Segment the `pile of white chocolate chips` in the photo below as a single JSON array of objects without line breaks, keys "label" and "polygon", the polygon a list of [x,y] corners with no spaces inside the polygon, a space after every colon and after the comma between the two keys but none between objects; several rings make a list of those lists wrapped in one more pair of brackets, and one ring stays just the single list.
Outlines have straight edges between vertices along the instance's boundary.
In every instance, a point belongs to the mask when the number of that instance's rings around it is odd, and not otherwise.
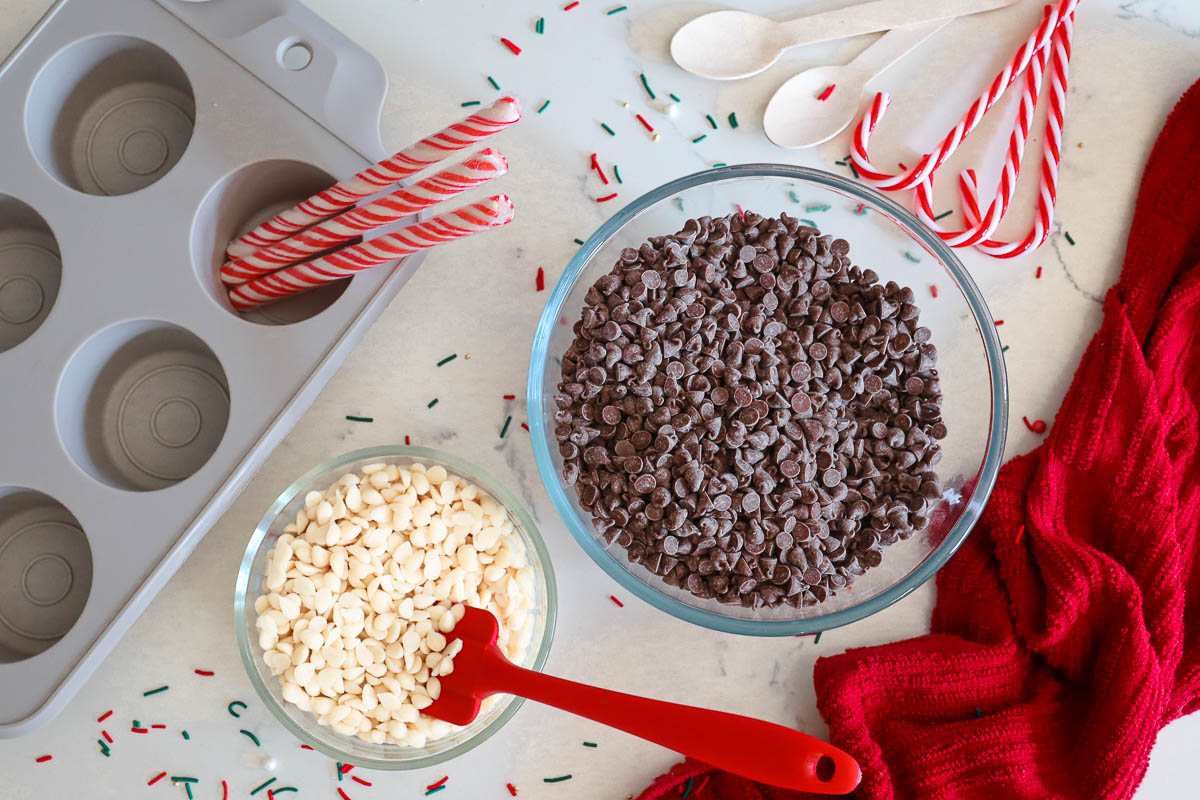
[{"label": "pile of white chocolate chips", "polygon": [[294,524],[289,524],[268,555],[262,594],[254,603],[264,663],[282,680],[282,698],[317,716],[320,724],[367,741],[418,747],[452,732],[453,726],[420,713],[442,692],[439,677],[450,674],[462,642],[446,640],[467,605],[489,609],[500,622],[499,647],[518,663],[533,634],[534,572],[506,510],[473,484],[439,466],[378,464],[363,466],[361,474],[346,474],[325,492],[309,491]]}]

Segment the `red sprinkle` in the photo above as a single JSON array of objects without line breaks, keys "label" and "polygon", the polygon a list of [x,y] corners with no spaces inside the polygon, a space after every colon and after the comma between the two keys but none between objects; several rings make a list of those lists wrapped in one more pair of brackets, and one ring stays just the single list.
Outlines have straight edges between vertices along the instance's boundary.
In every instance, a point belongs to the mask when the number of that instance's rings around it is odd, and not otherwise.
[{"label": "red sprinkle", "polygon": [[97,721],[102,722],[108,718],[113,714],[113,710],[109,710],[99,717]]},{"label": "red sprinkle", "polygon": [[337,789],[338,793],[343,800],[352,800],[344,791],[342,788],[338,787]]},{"label": "red sprinkle", "polygon": [[147,785],[153,785],[159,781],[167,775],[165,771],[160,773],[149,781]]},{"label": "red sprinkle", "polygon": [[114,741],[110,735],[106,730],[102,730],[101,733],[103,737],[107,742],[112,743]]},{"label": "red sprinkle", "polygon": [[1000,326],[1004,324],[1004,320],[995,320],[994,323],[996,326]]},{"label": "red sprinkle", "polygon": [[503,397],[501,398],[507,400],[511,400],[515,399],[515,395],[509,394],[501,396]]},{"label": "red sprinkle", "polygon": [[1024,536],[1025,530],[1025,526],[1023,523],[1018,529],[1015,535],[1014,539],[1014,543],[1019,544]]},{"label": "red sprinkle", "polygon": [[613,199],[619,195],[616,193],[612,193],[612,194],[602,197],[596,199],[596,202],[600,203],[602,202],[606,202]]},{"label": "red sprinkle", "polygon": [[693,793],[693,796],[698,795],[703,789],[707,783],[710,776],[706,776]]},{"label": "red sprinkle", "polygon": [[[299,746],[303,749],[309,750],[313,750],[313,748],[312,747],[305,744],[302,744]],[[406,439],[407,441],[407,436]]]},{"label": "red sprinkle", "polygon": [[274,797],[273,790],[268,789],[268,800],[274,800]]},{"label": "red sprinkle", "polygon": [[226,781],[222,780],[221,782],[223,793],[223,800],[228,800],[228,789]]},{"label": "red sprinkle", "polygon": [[641,123],[649,132],[653,133],[655,129],[652,126],[640,113],[635,116]]},{"label": "red sprinkle", "polygon": [[353,780],[363,785],[368,786],[372,786],[372,783],[357,776],[351,776],[352,780]]},{"label": "red sprinkle", "polygon": [[545,290],[544,270],[539,266],[536,277],[536,291],[540,292]]},{"label": "red sprinkle", "polygon": [[448,782],[448,776],[444,776],[444,777],[435,783],[427,786],[427,791],[431,791],[440,787],[444,785]]},{"label": "red sprinkle", "polygon": [[521,426],[521,427],[527,431],[529,431],[530,430],[528,424],[522,421]]},{"label": "red sprinkle", "polygon": [[740,216],[744,220],[745,218],[745,213],[744,209],[740,204],[736,204],[736,207]]},{"label": "red sprinkle", "polygon": [[44,755],[36,758],[36,763],[44,763],[49,761],[54,757],[51,755]]},{"label": "red sprinkle", "polygon": [[611,594],[609,599],[619,607],[624,607],[624,603]]},{"label": "red sprinkle", "polygon": [[1042,420],[1035,420],[1031,423],[1027,417],[1023,416],[1022,419],[1028,430],[1037,434],[1043,434],[1047,429],[1047,424]]},{"label": "red sprinkle", "polygon": [[931,285],[930,288],[931,294],[933,298],[938,298],[938,289],[936,285]]},{"label": "red sprinkle", "polygon": [[214,676],[214,672],[210,670],[205,670],[197,669],[193,671],[198,675],[209,677]]},{"label": "red sprinkle", "polygon": [[564,7],[563,11],[568,11],[573,9],[579,6],[580,2],[577,0],[574,2],[572,2]]},{"label": "red sprinkle", "polygon": [[511,783],[506,783],[506,787],[509,792],[511,796],[517,796],[517,790],[515,786]]},{"label": "red sprinkle", "polygon": [[131,732],[142,734],[148,733],[150,730],[143,728],[138,728],[134,727],[136,728],[131,728]]},{"label": "red sprinkle", "polygon": [[[406,446],[410,445],[410,438],[407,434],[405,437],[405,444]],[[306,747],[311,750],[312,748],[305,745],[304,747]]]},{"label": "red sprinkle", "polygon": [[151,726],[154,729],[165,729],[167,725],[163,724],[155,724]]},{"label": "red sprinkle", "polygon": [[1043,268],[1042,266],[1038,266],[1036,271],[1035,276],[1036,279],[1040,279],[1042,275]]},{"label": "red sprinkle", "polygon": [[514,55],[520,55],[522,51],[520,47],[510,40],[504,37],[500,37],[500,42],[506,46]]},{"label": "red sprinkle", "polygon": [[350,764],[341,764],[341,774],[345,774],[351,771],[355,767]]},{"label": "red sprinkle", "polygon": [[824,89],[820,95],[818,95],[817,99],[822,102],[827,100],[832,94],[836,87],[836,84],[831,84]]},{"label": "red sprinkle", "polygon": [[591,156],[591,166],[598,174],[604,185],[608,185],[609,181],[599,163],[597,154],[593,153]]}]

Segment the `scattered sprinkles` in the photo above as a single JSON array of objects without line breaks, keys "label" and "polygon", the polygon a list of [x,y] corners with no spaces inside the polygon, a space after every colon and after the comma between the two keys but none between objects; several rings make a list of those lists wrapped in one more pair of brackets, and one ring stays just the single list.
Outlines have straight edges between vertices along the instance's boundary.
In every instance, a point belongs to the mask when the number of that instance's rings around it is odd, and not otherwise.
[{"label": "scattered sprinkles", "polygon": [[373,417],[358,416],[352,415],[346,415],[346,420],[356,422],[373,423]]},{"label": "scattered sprinkles", "polygon": [[507,783],[506,788],[509,792],[511,796],[517,796],[519,790],[511,783]]},{"label": "scattered sprinkles", "polygon": [[585,242],[580,239],[576,238],[572,241],[579,245],[583,245]]},{"label": "scattered sprinkles", "polygon": [[728,117],[729,125],[730,123],[731,128],[736,129],[739,125],[735,112],[731,112]]},{"label": "scattered sprinkles", "polygon": [[425,793],[426,797],[442,791],[448,788],[444,785],[431,789],[427,790]]},{"label": "scattered sprinkles", "polygon": [[448,781],[449,777],[445,775],[443,778],[434,783],[429,785],[426,787],[427,791],[431,791],[441,787],[445,785]]},{"label": "scattered sprinkles", "polygon": [[489,75],[490,76],[486,76],[486,79],[493,88],[497,90],[501,90],[501,87],[493,77]]},{"label": "scattered sprinkles", "polygon": [[618,184],[622,184],[623,182],[620,174],[618,165],[614,164],[613,163],[613,167],[612,167],[615,179],[617,180]]},{"label": "scattered sprinkles", "polygon": [[673,93],[668,93],[668,96],[672,98],[676,103],[682,102],[681,98],[675,94]]},{"label": "scattered sprinkles", "polygon": [[545,287],[544,268],[539,267],[536,275],[535,284],[536,292],[544,291]]},{"label": "scattered sprinkles", "polygon": [[727,166],[727,162],[714,162],[712,165],[713,168],[718,168]]},{"label": "scattered sprinkles", "polygon": [[601,203],[609,201],[617,197],[619,195],[614,192],[614,193],[607,195],[603,197],[596,198],[596,202]]},{"label": "scattered sprinkles", "polygon": [[803,209],[808,213],[831,211],[832,206],[828,204],[810,204]]},{"label": "scattered sprinkles", "polygon": [[866,215],[867,211],[864,203],[859,203],[854,212],[855,215]]},{"label": "scattered sprinkles", "polygon": [[551,101],[548,99],[538,108],[536,113],[540,114],[549,106]]},{"label": "scattered sprinkles", "polygon": [[102,740],[98,739],[97,742],[100,747],[101,753],[106,757],[110,757],[110,750],[107,744]]},{"label": "scattered sprinkles", "polygon": [[453,360],[457,358],[457,354],[453,353],[439,361],[435,364],[438,368]]},{"label": "scattered sprinkles", "polygon": [[639,113],[635,114],[635,115],[638,120],[649,132],[653,133],[654,129],[652,125],[646,120],[644,116]]},{"label": "scattered sprinkles", "polygon": [[789,190],[789,197],[793,202],[800,203],[801,201],[799,196],[795,190]]},{"label": "scattered sprinkles", "polygon": [[934,299],[938,297],[938,287],[934,284],[930,286],[931,295]]},{"label": "scattered sprinkles", "polygon": [[113,712],[111,709],[100,716],[96,721],[101,723],[103,722],[111,716],[112,716]]},{"label": "scattered sprinkles", "polygon": [[538,34],[544,34],[544,18],[539,17],[535,24],[535,32]]},{"label": "scattered sprinkles", "polygon": [[163,724],[154,724],[150,726],[153,729],[165,729],[167,725]]},{"label": "scattered sprinkles", "polygon": [[609,181],[598,161],[598,157],[596,153],[592,153],[590,159],[591,168],[596,171],[602,182],[606,185],[610,182]]},{"label": "scattered sprinkles", "polygon": [[1000,319],[1002,320],[995,320],[994,323],[995,326],[1000,326],[1004,324],[1004,320]]},{"label": "scattered sprinkles", "polygon": [[42,763],[49,762],[54,757],[48,754],[35,758],[36,763]]},{"label": "scattered sprinkles", "polygon": [[707,134],[703,134],[691,139],[692,143],[699,143],[707,138]]},{"label": "scattered sprinkles", "polygon": [[253,741],[256,747],[261,747],[261,744],[257,737],[251,732],[242,728],[239,732],[247,737],[252,741]]},{"label": "scattered sprinkles", "polygon": [[147,734],[149,731],[149,729],[138,727],[131,727],[131,732],[139,734]]},{"label": "scattered sprinkles", "polygon": [[647,78],[644,73],[640,73],[639,76],[642,84],[650,99],[657,99],[656,95],[650,86]]},{"label": "scattered sprinkles", "polygon": [[472,101],[468,101],[460,103],[461,107],[479,106],[482,101],[474,100]]},{"label": "scattered sprinkles", "polygon": [[711,126],[714,130],[718,128],[718,124],[712,115],[708,114],[709,115],[705,115],[707,120]]},{"label": "scattered sprinkles", "polygon": [[504,37],[500,37],[499,41],[503,44],[515,55],[520,55],[522,51],[520,47],[510,40]]},{"label": "scattered sprinkles", "polygon": [[147,785],[153,785],[165,777],[168,774],[164,771],[158,774],[148,781]]},{"label": "scattered sprinkles", "polygon": [[623,608],[624,606],[623,602],[616,597],[617,596],[610,595],[609,598],[612,602],[618,606]]},{"label": "scattered sprinkles", "polygon": [[916,263],[920,263],[921,259],[915,256],[909,251],[905,251],[904,256],[910,261]]},{"label": "scattered sprinkles", "polygon": [[1070,245],[1075,246],[1076,242],[1068,231],[1064,231],[1064,236]]},{"label": "scattered sprinkles", "polygon": [[434,398],[427,404],[427,408],[432,408],[439,402],[439,398]]},{"label": "scattered sprinkles", "polygon": [[804,224],[814,228],[820,228],[814,220],[807,218],[801,218],[800,221]]},{"label": "scattered sprinkles", "polygon": [[186,729],[180,731],[183,739],[186,740],[190,740],[190,735]]},{"label": "scattered sprinkles", "polygon": [[173,783],[199,783],[198,779],[193,777],[179,776],[173,776],[168,779]]},{"label": "scattered sprinkles", "polygon": [[580,1],[576,0],[572,2],[565,6],[563,10],[566,11],[572,10],[580,5]]},{"label": "scattered sprinkles", "polygon": [[345,792],[342,788],[338,787],[337,790],[340,797],[344,800],[353,800]]},{"label": "scattered sprinkles", "polygon": [[596,748],[598,747],[597,743],[587,741],[583,741],[585,742],[582,742],[583,746],[592,748]]},{"label": "scattered sprinkles", "polygon": [[509,400],[511,400],[515,399],[515,395],[511,394],[507,394],[502,396],[502,399]]},{"label": "scattered sprinkles", "polygon": [[550,778],[545,778],[542,780],[546,783],[555,783],[564,781],[569,780],[573,777],[570,773],[566,775]]},{"label": "scattered sprinkles", "polygon": [[143,696],[149,696],[161,693],[168,690],[169,686],[165,685],[158,688],[147,691],[143,693]]},{"label": "scattered sprinkles", "polygon": [[953,214],[953,209],[944,212],[934,217],[934,221],[939,221],[944,218],[952,214]]},{"label": "scattered sprinkles", "polygon": [[499,438],[503,439],[504,438],[512,420],[512,415],[506,417],[506,419],[500,431]]},{"label": "scattered sprinkles", "polygon": [[977,718],[982,718],[983,714],[980,708],[977,706],[974,710],[975,716]]},{"label": "scattered sprinkles", "polygon": [[1035,277],[1035,279],[1040,279],[1042,275],[1043,270],[1043,266],[1038,266],[1036,270]]},{"label": "scattered sprinkles", "polygon": [[1008,344],[1004,346],[1002,346],[1001,351],[1002,353],[1007,352],[1007,351],[1009,348]]},{"label": "scattered sprinkles", "polygon": [[113,740],[110,734],[106,730],[102,730],[101,733],[104,739],[109,743],[113,743]]},{"label": "scattered sprinkles", "polygon": [[836,87],[836,84],[830,84],[817,96],[817,100],[823,102],[829,99]]},{"label": "scattered sprinkles", "polygon": [[251,790],[250,795],[254,795],[261,791],[277,780],[277,779],[273,777]]},{"label": "scattered sprinkles", "polygon": [[628,6],[620,6],[610,10],[606,12],[606,15],[610,16],[627,10]]},{"label": "scattered sprinkles", "polygon": [[686,800],[686,799],[691,793],[695,776],[691,776],[693,777],[689,777],[683,790],[681,796],[682,800]]},{"label": "scattered sprinkles", "polygon": [[201,676],[209,677],[214,676],[215,672],[211,670],[195,669],[194,673]]},{"label": "scattered sprinkles", "polygon": [[369,786],[367,787],[374,785],[370,782],[358,776],[351,776],[352,779],[362,785]]},{"label": "scattered sprinkles", "polygon": [[1023,416],[1022,419],[1027,429],[1034,433],[1039,434],[1045,433],[1047,429],[1047,423],[1039,419],[1035,420],[1031,423],[1027,417]]},{"label": "scattered sprinkles", "polygon": [[601,121],[600,125],[609,135],[614,136],[616,135],[612,128],[605,123]]},{"label": "scattered sprinkles", "polygon": [[530,430],[528,424],[524,422],[523,422],[519,424],[521,425],[521,427],[528,432]]}]

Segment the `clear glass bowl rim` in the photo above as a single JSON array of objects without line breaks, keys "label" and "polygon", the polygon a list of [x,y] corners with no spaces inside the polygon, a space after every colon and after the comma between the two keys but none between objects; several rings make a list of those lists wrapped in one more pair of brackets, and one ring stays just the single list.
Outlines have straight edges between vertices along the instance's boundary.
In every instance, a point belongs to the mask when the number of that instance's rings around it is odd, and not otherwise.
[{"label": "clear glass bowl rim", "polygon": [[[578,544],[614,580],[633,595],[678,618],[708,628],[730,633],[760,636],[789,636],[819,632],[853,623],[894,604],[925,583],[946,563],[971,531],[993,489],[1003,457],[1008,417],[1007,379],[1000,341],[987,305],[972,278],[950,247],[906,209],[871,188],[823,170],[781,164],[751,163],[706,170],[668,182],[635,199],[603,223],[578,250],[552,289],[535,333],[527,387],[527,404],[533,449],[539,473],[557,511]],[[546,428],[542,393],[550,338],[569,292],[596,251],[639,213],[684,191],[707,184],[738,179],[765,177],[801,181],[842,192],[887,213],[942,261],[961,290],[981,333],[991,384],[991,421],[987,446],[975,491],[961,516],[932,554],[916,569],[885,591],[849,608],[819,616],[793,620],[755,620],[735,618],[685,604],[635,577],[603,546],[575,513],[555,468],[550,450],[552,431]]]},{"label": "clear glass bowl rim", "polygon": [[477,482],[492,497],[502,503],[525,530],[536,554],[546,586],[545,628],[531,668],[541,672],[548,657],[555,631],[557,614],[557,585],[549,553],[535,523],[520,501],[486,470],[457,456],[431,448],[401,445],[384,445],[355,450],[320,463],[299,477],[279,495],[256,526],[242,557],[235,586],[234,622],[240,658],[259,698],[283,726],[301,741],[331,758],[367,768],[390,770],[410,770],[428,767],[450,760],[481,744],[497,732],[513,717],[525,699],[515,695],[505,709],[490,724],[475,735],[456,746],[436,755],[402,760],[366,758],[337,750],[326,742],[309,734],[304,728],[294,722],[264,684],[257,670],[256,642],[249,641],[246,632],[247,600],[254,560],[262,543],[279,514],[298,493],[311,490],[315,479],[322,474],[340,469],[351,463],[371,459],[403,457],[440,464],[464,477]]}]

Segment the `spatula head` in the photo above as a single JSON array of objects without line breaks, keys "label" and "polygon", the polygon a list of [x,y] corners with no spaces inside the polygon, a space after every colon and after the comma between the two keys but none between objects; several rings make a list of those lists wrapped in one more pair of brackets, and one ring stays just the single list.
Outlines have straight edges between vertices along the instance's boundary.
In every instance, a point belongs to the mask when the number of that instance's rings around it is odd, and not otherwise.
[{"label": "spatula head", "polygon": [[440,678],[441,694],[423,713],[456,725],[467,725],[477,717],[483,699],[495,691],[488,689],[484,679],[489,660],[503,657],[496,646],[499,630],[497,618],[487,610],[467,607],[464,616],[447,637],[448,641],[461,640],[463,645],[459,653],[453,657],[454,672]]}]

